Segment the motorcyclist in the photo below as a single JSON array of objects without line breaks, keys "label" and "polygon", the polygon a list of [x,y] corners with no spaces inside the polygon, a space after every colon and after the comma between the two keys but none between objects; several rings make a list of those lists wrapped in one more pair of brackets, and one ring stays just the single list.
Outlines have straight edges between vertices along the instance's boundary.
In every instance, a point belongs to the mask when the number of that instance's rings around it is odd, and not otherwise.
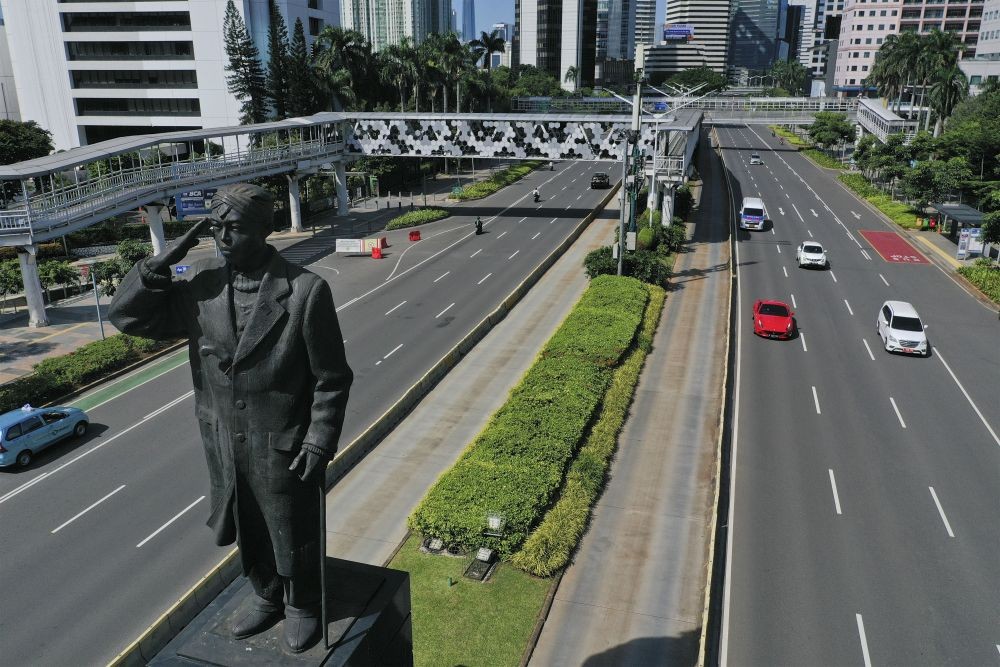
[{"label": "motorcyclist", "polygon": [[475,232],[477,235],[482,234],[483,230],[483,224],[480,217],[477,216],[475,223]]},{"label": "motorcyclist", "polygon": [[549,164],[550,171],[553,171],[554,169],[554,165],[553,161],[550,161]]},{"label": "motorcyclist", "polygon": [[540,200],[540,196],[538,188],[536,186],[533,191],[533,198],[536,203]]}]

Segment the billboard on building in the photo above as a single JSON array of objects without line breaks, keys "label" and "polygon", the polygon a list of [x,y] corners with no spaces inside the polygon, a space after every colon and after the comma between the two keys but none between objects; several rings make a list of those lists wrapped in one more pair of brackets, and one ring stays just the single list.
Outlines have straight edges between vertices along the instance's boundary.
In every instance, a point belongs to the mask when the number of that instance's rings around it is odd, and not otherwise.
[{"label": "billboard on building", "polygon": [[663,27],[663,41],[667,42],[686,41],[691,41],[694,37],[694,24],[665,23]]}]

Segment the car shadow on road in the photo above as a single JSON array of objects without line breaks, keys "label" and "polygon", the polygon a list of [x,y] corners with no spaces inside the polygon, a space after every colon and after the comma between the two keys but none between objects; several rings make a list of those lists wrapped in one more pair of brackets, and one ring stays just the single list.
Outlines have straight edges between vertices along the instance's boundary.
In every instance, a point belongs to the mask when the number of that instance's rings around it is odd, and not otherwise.
[{"label": "car shadow on road", "polygon": [[609,648],[604,651],[590,656],[582,663],[583,667],[619,667],[625,665],[693,665],[697,662],[700,634],[700,627],[682,633],[678,636],[641,637]]},{"label": "car shadow on road", "polygon": [[53,444],[35,455],[29,465],[25,467],[13,466],[0,469],[3,473],[16,474],[40,470],[45,473],[45,468],[49,468],[59,461],[78,452],[82,448],[92,444],[108,431],[109,427],[103,424],[90,423],[85,437],[79,438],[71,437],[61,442]]}]

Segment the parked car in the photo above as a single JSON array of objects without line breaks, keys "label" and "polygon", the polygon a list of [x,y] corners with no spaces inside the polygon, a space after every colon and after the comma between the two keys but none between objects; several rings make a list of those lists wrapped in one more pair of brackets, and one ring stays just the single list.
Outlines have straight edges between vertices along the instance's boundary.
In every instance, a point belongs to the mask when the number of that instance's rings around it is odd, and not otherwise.
[{"label": "parked car", "polygon": [[785,302],[773,300],[758,300],[754,303],[752,319],[755,334],[763,337],[781,339],[791,339],[796,332],[796,324],[794,318],[794,313]]},{"label": "parked car", "polygon": [[800,268],[805,267],[816,266],[822,268],[829,268],[829,262],[824,247],[820,243],[813,241],[804,241],[798,246],[796,252],[796,260]]},{"label": "parked car", "polygon": [[592,176],[591,183],[591,189],[601,189],[610,187],[610,179],[608,174],[603,172],[597,172]]},{"label": "parked car", "polygon": [[23,467],[28,465],[37,453],[55,443],[70,437],[81,437],[86,434],[89,422],[87,414],[80,409],[69,407],[32,408],[29,404],[20,409],[11,411],[0,415],[0,468],[15,465]]},{"label": "parked car", "polygon": [[913,306],[907,302],[897,301],[886,301],[880,310],[876,322],[876,329],[886,351],[929,356],[930,348],[925,332],[925,327]]},{"label": "parked car", "polygon": [[763,165],[763,162],[759,154],[755,153],[751,153],[750,160],[750,165]]}]

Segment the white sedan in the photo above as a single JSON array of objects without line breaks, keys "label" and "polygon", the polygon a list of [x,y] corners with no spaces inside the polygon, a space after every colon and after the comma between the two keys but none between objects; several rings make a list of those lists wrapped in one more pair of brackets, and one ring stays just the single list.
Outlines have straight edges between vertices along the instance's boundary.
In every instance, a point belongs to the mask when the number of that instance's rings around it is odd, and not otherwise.
[{"label": "white sedan", "polygon": [[823,268],[829,268],[829,261],[825,249],[820,243],[813,241],[804,241],[798,246],[796,252],[796,260],[800,268],[813,266]]}]

